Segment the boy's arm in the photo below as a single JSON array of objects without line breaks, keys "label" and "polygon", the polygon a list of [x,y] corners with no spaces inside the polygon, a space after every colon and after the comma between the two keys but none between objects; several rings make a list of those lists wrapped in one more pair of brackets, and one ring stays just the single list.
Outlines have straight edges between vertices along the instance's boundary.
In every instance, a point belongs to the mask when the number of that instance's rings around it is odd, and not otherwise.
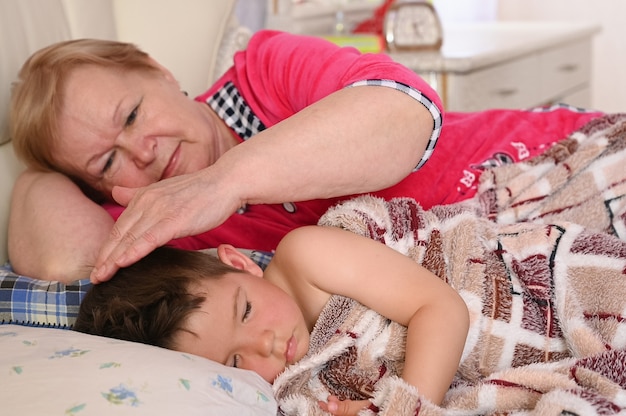
[{"label": "boy's arm", "polygon": [[303,306],[309,310],[321,311],[320,303],[325,294],[337,294],[352,298],[390,319],[408,327],[405,365],[402,378],[417,388],[419,393],[435,403],[440,404],[458,368],[469,325],[467,306],[457,292],[435,275],[411,259],[380,243],[337,228],[325,227],[303,227],[287,235],[278,247],[274,261],[278,261],[286,276],[299,276],[289,282],[296,293],[307,294],[301,298],[312,303]]}]

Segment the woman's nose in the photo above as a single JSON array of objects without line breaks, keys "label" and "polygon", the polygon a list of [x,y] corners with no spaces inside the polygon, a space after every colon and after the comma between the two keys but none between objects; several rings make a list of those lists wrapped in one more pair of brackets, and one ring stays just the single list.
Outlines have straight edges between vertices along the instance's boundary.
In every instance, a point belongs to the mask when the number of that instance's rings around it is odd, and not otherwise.
[{"label": "woman's nose", "polygon": [[156,159],[156,141],[155,139],[138,135],[128,134],[122,139],[123,146],[127,151],[132,161],[140,168],[144,168]]}]

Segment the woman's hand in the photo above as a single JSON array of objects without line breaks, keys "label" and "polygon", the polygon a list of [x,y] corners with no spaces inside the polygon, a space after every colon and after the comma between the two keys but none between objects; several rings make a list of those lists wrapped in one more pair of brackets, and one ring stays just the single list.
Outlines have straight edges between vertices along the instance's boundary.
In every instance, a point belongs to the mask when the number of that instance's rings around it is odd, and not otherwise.
[{"label": "woman's hand", "polygon": [[335,396],[331,395],[327,398],[327,402],[320,401],[318,402],[321,408],[325,411],[331,414],[338,416],[348,416],[357,415],[358,412],[371,406],[371,402],[368,400],[355,401],[351,400],[340,400]]},{"label": "woman's hand", "polygon": [[204,170],[193,174],[178,176],[161,181],[144,188],[132,188],[114,187],[113,196],[118,203],[128,207],[115,223],[109,236],[101,248],[91,275],[91,281],[97,283],[108,280],[121,267],[127,266],[137,261],[158,247],[166,244],[173,239],[197,234],[218,226],[226,220],[238,207],[236,202],[227,203],[228,196],[218,190],[218,186]]}]

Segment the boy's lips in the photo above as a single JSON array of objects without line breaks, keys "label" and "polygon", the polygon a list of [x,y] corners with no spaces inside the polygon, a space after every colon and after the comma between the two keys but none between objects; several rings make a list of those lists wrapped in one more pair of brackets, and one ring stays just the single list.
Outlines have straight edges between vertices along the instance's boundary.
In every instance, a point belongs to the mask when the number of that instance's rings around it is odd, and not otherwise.
[{"label": "boy's lips", "polygon": [[174,175],[177,164],[180,154],[180,144],[179,144],[174,151],[171,156],[165,168],[162,173],[160,180],[166,179]]},{"label": "boy's lips", "polygon": [[292,337],[288,340],[286,349],[285,354],[285,356],[287,364],[292,364],[295,362],[295,358],[297,350],[297,341],[294,335],[292,335]]}]

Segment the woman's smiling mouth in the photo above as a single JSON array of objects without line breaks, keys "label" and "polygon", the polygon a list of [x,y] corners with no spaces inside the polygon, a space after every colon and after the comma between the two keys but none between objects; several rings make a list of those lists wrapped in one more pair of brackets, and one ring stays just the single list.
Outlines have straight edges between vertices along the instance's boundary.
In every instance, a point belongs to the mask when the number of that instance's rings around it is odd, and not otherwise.
[{"label": "woman's smiling mouth", "polygon": [[171,156],[166,166],[165,167],[159,180],[167,179],[168,178],[174,176],[174,174],[180,154],[180,148],[181,150],[180,143],[174,151]]}]

